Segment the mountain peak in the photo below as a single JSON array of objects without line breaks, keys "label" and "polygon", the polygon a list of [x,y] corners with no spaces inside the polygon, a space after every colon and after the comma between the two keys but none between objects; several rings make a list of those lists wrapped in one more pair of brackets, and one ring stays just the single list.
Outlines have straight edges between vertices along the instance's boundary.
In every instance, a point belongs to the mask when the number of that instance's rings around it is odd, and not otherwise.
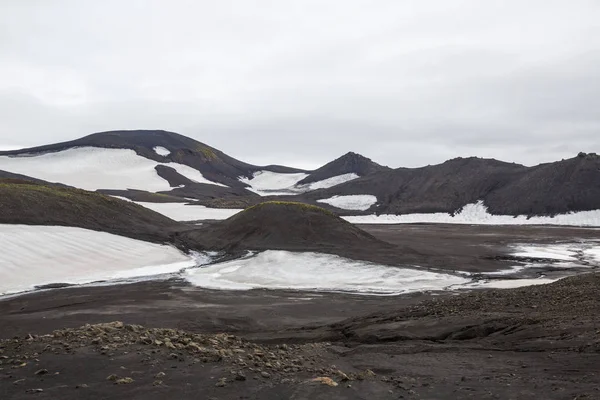
[{"label": "mountain peak", "polygon": [[374,173],[389,170],[389,168],[378,164],[374,162],[370,159],[360,154],[351,151],[326,164],[313,172],[306,178],[299,182],[299,184],[307,184],[346,174],[354,174],[360,176],[370,175]]}]

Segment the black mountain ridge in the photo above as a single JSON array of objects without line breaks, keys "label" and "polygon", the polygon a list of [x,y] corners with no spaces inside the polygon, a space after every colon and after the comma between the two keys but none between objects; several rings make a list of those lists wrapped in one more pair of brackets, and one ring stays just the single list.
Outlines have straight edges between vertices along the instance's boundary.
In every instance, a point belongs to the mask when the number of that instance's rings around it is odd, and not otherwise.
[{"label": "black mountain ridge", "polygon": [[580,153],[576,158],[529,167],[517,164],[473,157],[452,159],[441,164],[419,168],[401,168],[364,177],[329,188],[308,193],[304,198],[309,201],[341,195],[371,194],[376,196],[379,202],[367,212],[382,214],[432,213],[436,212],[456,213],[466,205],[482,200],[490,213],[500,215],[553,215],[571,212],[600,209],[600,157],[595,154]]},{"label": "black mountain ridge", "polygon": [[[473,157],[452,159],[440,164],[417,168],[402,168],[392,169],[380,165],[361,155],[350,152],[314,171],[307,171],[278,165],[258,166],[242,162],[216,149],[190,138],[171,132],[155,130],[99,132],[73,141],[14,151],[0,152],[0,156],[50,152],[85,146],[132,149],[139,155],[160,162],[177,162],[199,170],[207,179],[227,185],[227,187],[192,182],[167,166],[156,166],[157,174],[167,180],[174,189],[164,193],[180,198],[193,197],[210,206],[237,208],[258,203],[265,199],[246,189],[247,185],[240,181],[239,177],[252,177],[255,172],[263,170],[284,173],[310,172],[298,185],[308,184],[343,174],[356,173],[359,178],[332,187],[283,198],[317,204],[342,214],[356,214],[360,212],[337,209],[315,201],[333,196],[370,194],[377,197],[377,203],[364,213],[390,214],[431,213],[435,212],[456,213],[468,204],[483,201],[490,213],[506,215],[552,215],[571,212],[600,209],[600,158],[594,153],[581,153],[575,158],[530,167],[496,160]],[[154,150],[158,145],[172,152],[165,156],[158,155]],[[8,178],[11,173],[7,171],[2,174]],[[121,195],[114,191],[109,194]],[[277,199],[277,195],[268,199]]]}]

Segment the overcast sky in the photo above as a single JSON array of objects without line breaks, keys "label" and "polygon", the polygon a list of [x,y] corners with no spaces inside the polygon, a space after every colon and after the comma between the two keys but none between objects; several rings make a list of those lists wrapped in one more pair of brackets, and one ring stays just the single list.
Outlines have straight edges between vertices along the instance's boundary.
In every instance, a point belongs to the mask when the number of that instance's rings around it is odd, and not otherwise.
[{"label": "overcast sky", "polygon": [[72,139],[98,131],[122,129],[164,129],[186,134],[245,161],[260,164],[277,163],[312,168],[353,150],[391,167],[428,165],[459,156],[492,157],[529,165],[574,156],[578,151],[600,152],[600,0],[429,0],[270,0],[168,1],[114,0],[0,0],[0,147],[31,146]]}]

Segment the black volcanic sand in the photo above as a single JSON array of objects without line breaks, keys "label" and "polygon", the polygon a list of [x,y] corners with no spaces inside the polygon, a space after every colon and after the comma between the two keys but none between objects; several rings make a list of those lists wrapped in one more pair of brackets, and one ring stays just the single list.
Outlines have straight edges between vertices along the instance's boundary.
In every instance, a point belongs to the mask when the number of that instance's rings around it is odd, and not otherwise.
[{"label": "black volcanic sand", "polygon": [[[79,287],[42,291],[0,300],[0,363],[0,398],[95,399],[160,399],[164,398],[193,399],[600,399],[600,275],[588,274],[564,279],[554,284],[507,290],[475,290],[458,294],[419,294],[382,297],[288,291],[219,291],[199,289],[177,280],[111,286]],[[452,263],[466,255],[479,259],[506,254],[505,246],[514,243],[543,243],[598,239],[598,230],[548,227],[490,227],[429,225],[377,226],[363,226],[375,238],[433,249],[448,253]],[[331,378],[337,386],[311,381],[316,378]]]},{"label": "black volcanic sand", "polygon": [[[0,348],[0,399],[40,398],[141,399],[288,399],[597,399],[600,394],[600,276],[593,274],[569,278],[554,284],[519,289],[476,291],[459,295],[379,297],[270,291],[227,292],[196,289],[177,282],[148,282],[129,285],[65,289],[35,293],[0,301]],[[316,378],[330,378],[337,387],[311,381]]]},{"label": "black volcanic sand", "polygon": [[[175,236],[175,242],[178,246],[200,250],[210,250],[225,251],[231,254],[240,254],[248,250],[268,250],[313,251],[339,255],[345,257],[393,266],[413,267],[451,271],[486,272],[509,268],[520,263],[531,263],[548,264],[548,260],[512,257],[507,249],[508,245],[523,243],[555,243],[561,241],[600,240],[600,231],[593,229],[562,227],[522,226],[479,226],[442,224],[358,225],[351,224],[327,210],[315,206],[292,202],[270,201],[249,208],[223,221],[205,222],[201,228],[183,232]],[[536,273],[545,273],[553,268],[538,268]]]}]

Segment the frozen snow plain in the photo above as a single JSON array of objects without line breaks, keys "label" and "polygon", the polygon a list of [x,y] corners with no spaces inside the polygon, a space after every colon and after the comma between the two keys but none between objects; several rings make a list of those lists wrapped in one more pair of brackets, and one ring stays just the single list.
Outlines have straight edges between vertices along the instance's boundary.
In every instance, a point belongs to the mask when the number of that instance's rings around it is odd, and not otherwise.
[{"label": "frozen snow plain", "polygon": [[[0,295],[29,291],[38,286],[61,283],[74,284],[86,284],[102,281],[107,284],[178,276],[199,287],[224,290],[247,290],[256,288],[340,292],[374,295],[392,295],[423,291],[452,290],[470,288],[506,288],[553,282],[557,279],[504,279],[500,277],[525,268],[536,268],[532,265],[487,274],[486,279],[473,281],[470,274],[462,272],[451,273],[387,266],[320,253],[279,251],[271,250],[230,261],[211,264],[217,254],[197,254],[187,255],[170,246],[149,243],[106,233],[70,227],[11,225],[0,225],[0,241],[3,245],[0,255]],[[585,243],[565,245],[559,249],[554,245],[517,246],[513,253],[546,258],[564,263],[575,254],[584,254],[600,266],[600,245]],[[565,268],[582,265],[571,261]]]},{"label": "frozen snow plain", "polygon": [[82,284],[101,280],[120,279],[174,272],[198,264],[195,259],[170,246],[150,243],[101,232],[71,227],[15,225],[0,224],[0,241],[2,248],[0,255],[0,294],[12,293],[30,290],[36,286],[57,283]]},{"label": "frozen snow plain", "polygon": [[389,295],[428,290],[443,290],[453,285],[465,284],[471,280],[462,276],[412,269],[392,267],[352,260],[333,255],[307,252],[303,253],[270,250],[240,259],[199,268],[187,269],[183,275],[189,282],[197,286],[215,289],[244,290],[259,288],[361,293]]},{"label": "frozen snow plain", "polygon": [[83,189],[93,191],[100,189],[122,190],[133,189],[143,190],[151,192],[167,191],[172,189],[168,182],[157,174],[155,167],[159,164],[173,168],[180,174],[195,182],[226,186],[208,180],[197,170],[185,165],[171,162],[160,163],[138,155],[132,150],[124,149],[109,149],[93,147],[79,147],[57,152],[46,153],[38,155],[0,156],[0,169],[52,182],[57,182]]}]

